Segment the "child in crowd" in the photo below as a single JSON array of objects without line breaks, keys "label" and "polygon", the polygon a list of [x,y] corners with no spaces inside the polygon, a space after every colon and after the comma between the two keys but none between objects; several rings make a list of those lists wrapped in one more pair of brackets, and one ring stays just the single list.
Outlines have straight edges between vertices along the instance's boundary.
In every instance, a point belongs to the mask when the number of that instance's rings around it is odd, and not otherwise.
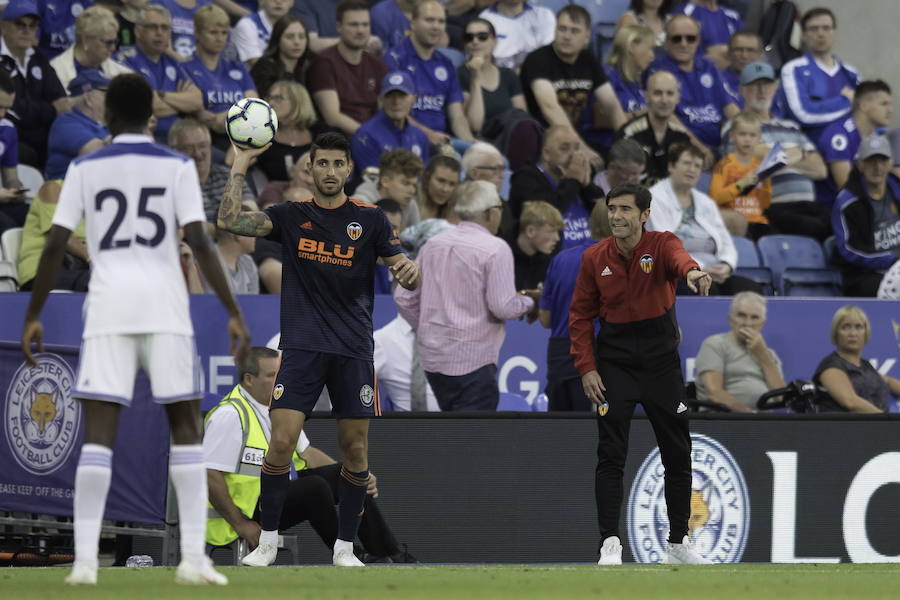
[{"label": "child in crowd", "polygon": [[558,247],[560,232],[564,225],[563,217],[557,208],[545,201],[530,201],[524,203],[519,222],[518,235],[512,248],[514,257],[515,271],[515,285],[517,290],[536,289],[541,286],[551,259]]},{"label": "child in crowd", "polygon": [[761,123],[757,116],[743,112],[734,117],[730,135],[735,150],[724,157],[715,165],[709,188],[709,194],[717,203],[726,226],[732,235],[749,237],[754,240],[769,232],[769,225],[764,213],[771,203],[772,195],[771,181],[767,180],[760,182],[756,172],[762,159],[756,153],[761,141]]}]

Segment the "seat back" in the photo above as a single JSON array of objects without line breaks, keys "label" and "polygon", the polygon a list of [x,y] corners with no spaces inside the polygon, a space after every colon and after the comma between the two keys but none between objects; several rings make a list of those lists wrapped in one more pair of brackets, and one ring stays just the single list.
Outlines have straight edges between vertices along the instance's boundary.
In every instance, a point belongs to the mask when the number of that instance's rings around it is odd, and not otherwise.
[{"label": "seat back", "polygon": [[767,267],[744,267],[738,266],[734,274],[750,279],[761,286],[761,293],[768,296],[773,295],[775,290],[771,270]]},{"label": "seat back", "polygon": [[818,269],[794,267],[787,267],[782,274],[780,292],[784,296],[833,297],[840,296],[842,291],[842,278],[840,272],[831,268]]},{"label": "seat back", "polygon": [[20,163],[16,168],[18,178],[24,187],[28,190],[25,195],[28,200],[32,199],[37,195],[38,191],[45,180],[41,172],[34,167],[29,165]]},{"label": "seat back", "polygon": [[780,288],[782,274],[786,268],[791,267],[811,269],[824,269],[827,265],[822,247],[814,238],[804,236],[779,234],[763,236],[757,241],[757,245],[763,265],[771,268],[776,286]]},{"label": "seat back", "polygon": [[754,242],[744,237],[732,236],[733,241],[738,255],[737,267],[760,267],[760,257]]},{"label": "seat back", "polygon": [[2,249],[2,259],[17,265],[19,250],[21,243],[23,232],[23,227],[7,229],[0,236],[0,249]]},{"label": "seat back", "polygon": [[15,264],[7,261],[0,261],[0,292],[14,292],[18,290],[18,278],[16,266]]}]

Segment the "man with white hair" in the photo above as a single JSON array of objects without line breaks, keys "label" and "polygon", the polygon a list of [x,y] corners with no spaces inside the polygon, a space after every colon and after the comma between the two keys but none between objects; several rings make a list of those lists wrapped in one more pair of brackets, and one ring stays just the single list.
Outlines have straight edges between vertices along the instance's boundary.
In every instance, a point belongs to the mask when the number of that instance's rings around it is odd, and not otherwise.
[{"label": "man with white hair", "polygon": [[[466,150],[461,159],[462,167],[467,181],[485,181],[494,185],[499,193],[503,180],[506,167],[506,160],[499,150],[491,144],[486,142],[477,142]],[[516,222],[507,199],[501,197],[502,209],[501,220],[497,235],[509,242],[515,239],[516,231]]]},{"label": "man with white hair", "polygon": [[758,398],[767,391],[785,386],[780,360],[776,353],[768,347],[761,331],[766,321],[766,299],[757,293],[747,291],[736,294],[732,300],[728,317],[730,331],[710,336],[703,341],[695,365],[698,400],[712,401],[726,406],[733,412],[753,412]]},{"label": "man with white hair", "polygon": [[417,257],[423,277],[421,286],[413,292],[397,288],[395,298],[399,312],[416,331],[418,353],[428,381],[442,410],[495,410],[499,401],[499,392],[496,379],[499,350],[505,336],[505,320],[536,314],[539,290],[516,291],[514,283],[514,263],[511,248],[495,235],[500,224],[502,204],[495,187],[486,181],[471,181],[461,184],[454,209],[461,222],[457,227],[434,236],[422,248]]}]

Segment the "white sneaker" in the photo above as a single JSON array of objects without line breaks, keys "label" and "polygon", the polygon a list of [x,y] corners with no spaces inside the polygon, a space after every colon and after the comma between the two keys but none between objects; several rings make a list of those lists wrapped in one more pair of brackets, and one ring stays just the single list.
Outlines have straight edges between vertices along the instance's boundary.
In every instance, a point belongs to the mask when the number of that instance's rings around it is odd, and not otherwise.
[{"label": "white sneaker", "polygon": [[242,564],[246,566],[262,567],[271,565],[276,560],[278,548],[276,544],[260,543],[255,549],[242,559]]},{"label": "white sneaker", "polygon": [[226,576],[218,572],[213,568],[213,564],[209,557],[204,556],[199,562],[190,562],[182,560],[176,570],[176,583],[183,584],[203,584],[228,585],[228,580]]},{"label": "white sneaker", "polygon": [[605,539],[602,545],[598,565],[622,565],[622,546],[620,540],[617,536],[612,536]]},{"label": "white sneaker", "polygon": [[71,585],[96,585],[97,581],[97,566],[90,566],[76,563],[73,566],[71,573],[65,578],[64,583]]},{"label": "white sneaker", "polygon": [[339,539],[335,544],[333,555],[333,565],[343,567],[363,567],[366,565],[356,557],[353,552],[353,547],[350,543],[343,545]]},{"label": "white sneaker", "polygon": [[712,564],[712,561],[701,555],[693,546],[688,535],[683,538],[682,543],[668,543],[667,564]]}]

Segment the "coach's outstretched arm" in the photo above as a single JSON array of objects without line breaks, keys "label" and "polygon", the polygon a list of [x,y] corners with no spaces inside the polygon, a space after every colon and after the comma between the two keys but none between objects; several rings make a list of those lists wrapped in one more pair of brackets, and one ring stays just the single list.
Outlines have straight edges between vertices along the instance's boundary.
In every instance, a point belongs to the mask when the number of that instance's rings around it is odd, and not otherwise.
[{"label": "coach's outstretched arm", "polygon": [[46,244],[42,253],[35,278],[28,307],[26,312],[21,344],[26,361],[32,367],[37,366],[30,350],[32,343],[36,343],[38,353],[43,351],[43,328],[39,318],[42,309],[57,277],[71,232],[70,230],[59,225],[53,225],[49,231]]},{"label": "coach's outstretched arm", "polygon": [[211,286],[229,314],[228,326],[231,343],[229,351],[234,357],[237,364],[241,364],[250,348],[250,336],[242,316],[239,306],[227,280],[221,263],[206,231],[205,223],[195,221],[184,225],[184,234],[186,243],[190,246],[199,265],[201,272]]},{"label": "coach's outstretched arm", "polygon": [[244,210],[242,206],[242,189],[246,174],[254,159],[267,150],[271,144],[258,149],[245,149],[233,144],[235,155],[229,179],[225,187],[222,200],[217,214],[217,227],[235,234],[250,237],[262,237],[267,235],[272,231],[273,225],[268,216],[262,211],[256,211]]}]

